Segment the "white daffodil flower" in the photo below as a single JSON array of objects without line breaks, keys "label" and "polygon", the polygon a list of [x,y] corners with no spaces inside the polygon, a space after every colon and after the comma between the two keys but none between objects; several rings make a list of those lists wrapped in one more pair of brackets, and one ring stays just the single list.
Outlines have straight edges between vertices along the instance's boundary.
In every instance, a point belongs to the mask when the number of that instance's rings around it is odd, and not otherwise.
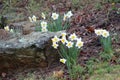
[{"label": "white daffodil flower", "polygon": [[28,17],[31,23],[32,22],[33,22],[32,18],[30,17]]},{"label": "white daffodil flower", "polygon": [[47,26],[47,22],[43,21],[41,23],[41,27],[44,28],[48,27]]},{"label": "white daffodil flower", "polygon": [[56,49],[57,49],[59,45],[57,43],[53,42],[52,46]]},{"label": "white daffodil flower", "polygon": [[70,41],[68,41],[66,45],[68,48],[74,47],[73,46],[74,43]]},{"label": "white daffodil flower", "polygon": [[78,41],[76,42],[83,40],[80,38],[75,39]]},{"label": "white daffodil flower", "polygon": [[34,14],[32,17],[28,17],[31,23],[32,22],[36,22],[37,20],[37,18]]},{"label": "white daffodil flower", "polygon": [[47,32],[48,30],[46,27],[45,28],[41,28],[41,32]]},{"label": "white daffodil flower", "polygon": [[59,42],[61,40],[56,36],[55,35],[53,39],[52,37],[52,42],[55,43]]},{"label": "white daffodil flower", "polygon": [[76,46],[76,47],[81,48],[83,46],[84,42],[80,41],[77,41]]},{"label": "white daffodil flower", "polygon": [[67,42],[66,37],[63,37],[59,40],[64,44],[68,42],[68,40]]},{"label": "white daffodil flower", "polygon": [[106,38],[110,35],[108,31],[104,30],[102,32],[102,36]]},{"label": "white daffodil flower", "polygon": [[7,31],[11,30],[9,28],[9,27],[10,26],[7,26],[3,28]]},{"label": "white daffodil flower", "polygon": [[61,37],[66,37],[67,34],[65,33],[60,34],[63,36]]},{"label": "white daffodil flower", "polygon": [[69,36],[69,37],[71,41],[78,39],[77,38],[76,34],[74,33]]},{"label": "white daffodil flower", "polygon": [[68,11],[67,15],[66,13],[67,18],[71,18],[69,17],[73,16],[73,13],[70,11]]},{"label": "white daffodil flower", "polygon": [[95,34],[98,36],[102,35],[102,29],[95,29]]},{"label": "white daffodil flower", "polygon": [[43,19],[46,19],[46,17],[44,13],[42,13],[41,16]]},{"label": "white daffodil flower", "polygon": [[54,19],[52,20],[54,20],[58,19],[59,15],[60,14],[54,13],[53,12],[51,17]]},{"label": "white daffodil flower", "polygon": [[103,29],[95,29],[96,36],[97,35],[101,36],[101,35],[106,38],[110,35],[108,31]]},{"label": "white daffodil flower", "polygon": [[9,32],[14,33],[14,30],[12,29],[9,30],[11,31]]},{"label": "white daffodil flower", "polygon": [[60,63],[61,61],[64,65],[65,64],[67,60],[63,58],[64,59],[60,59]]},{"label": "white daffodil flower", "polygon": [[33,22],[36,22],[37,20],[37,19],[35,15],[33,15],[32,18]]},{"label": "white daffodil flower", "polygon": [[64,13],[63,21],[66,21],[67,19],[67,15],[65,14]]}]

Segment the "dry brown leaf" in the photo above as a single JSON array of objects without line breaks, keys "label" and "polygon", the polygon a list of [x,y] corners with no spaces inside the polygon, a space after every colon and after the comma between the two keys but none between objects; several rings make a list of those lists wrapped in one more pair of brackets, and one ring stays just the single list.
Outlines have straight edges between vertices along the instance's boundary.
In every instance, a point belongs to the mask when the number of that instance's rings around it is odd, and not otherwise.
[{"label": "dry brown leaf", "polygon": [[54,71],[53,73],[53,77],[60,78],[63,76],[64,72],[65,71],[62,70],[58,71]]}]

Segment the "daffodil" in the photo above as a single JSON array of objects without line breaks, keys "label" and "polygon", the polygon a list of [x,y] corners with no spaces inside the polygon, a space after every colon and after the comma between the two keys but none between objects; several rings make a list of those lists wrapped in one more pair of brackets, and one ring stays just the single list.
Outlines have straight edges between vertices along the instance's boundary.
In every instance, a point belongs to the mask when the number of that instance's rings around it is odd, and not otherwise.
[{"label": "daffodil", "polygon": [[66,13],[67,18],[71,18],[69,17],[73,16],[73,13],[70,11],[68,11],[67,15]]},{"label": "daffodil", "polygon": [[31,23],[32,22],[33,22],[32,18],[30,17],[28,17]]},{"label": "daffodil", "polygon": [[56,36],[55,35],[53,39],[52,37],[52,42],[55,43],[55,42],[59,42],[61,40]]},{"label": "daffodil", "polygon": [[33,15],[32,18],[33,22],[36,22],[37,20],[37,19],[35,15]]},{"label": "daffodil", "polygon": [[53,42],[52,46],[56,49],[57,49],[59,45],[55,42]]},{"label": "daffodil", "polygon": [[63,21],[66,21],[66,19],[72,17],[70,16],[74,16],[73,15],[71,11],[68,11],[67,14],[64,14]]},{"label": "daffodil", "polygon": [[109,32],[107,30],[101,29],[95,29],[95,33],[100,36],[102,36],[106,38],[109,36]]},{"label": "daffodil", "polygon": [[65,15],[64,13],[63,21],[66,21],[67,17],[66,13]]},{"label": "daffodil", "polygon": [[10,32],[13,33],[14,32],[13,29],[10,29]]},{"label": "daffodil", "polygon": [[78,39],[77,38],[76,34],[74,33],[69,36],[69,37],[71,41]]},{"label": "daffodil", "polygon": [[65,33],[60,34],[63,36],[61,37],[66,37],[67,34]]},{"label": "daffodil", "polygon": [[47,32],[48,30],[46,27],[45,28],[41,28],[42,33],[43,32]]},{"label": "daffodil", "polygon": [[113,2],[112,5],[113,6],[116,4]]},{"label": "daffodil", "polygon": [[43,21],[41,23],[41,27],[44,28],[48,27],[47,26],[47,22]]},{"label": "daffodil", "polygon": [[59,40],[64,44],[67,42],[66,37],[63,37]]},{"label": "daffodil", "polygon": [[109,36],[109,32],[105,30],[104,30],[102,34],[103,37],[107,38]]},{"label": "daffodil", "polygon": [[77,42],[81,41],[81,38],[77,38],[77,40],[76,38]]},{"label": "daffodil", "polygon": [[37,20],[37,18],[34,14],[32,17],[28,17],[31,23],[32,22],[36,22]]},{"label": "daffodil", "polygon": [[73,46],[74,43],[70,41],[68,41],[66,45],[68,48],[74,47]]},{"label": "daffodil", "polygon": [[51,17],[54,19],[52,20],[54,20],[58,19],[59,15],[60,14],[54,13],[53,12]]},{"label": "daffodil", "polygon": [[46,19],[44,12],[43,14],[42,12],[41,17],[44,19]]},{"label": "daffodil", "polygon": [[7,31],[11,30],[9,28],[9,27],[10,26],[7,26],[3,28]]},{"label": "daffodil", "polygon": [[77,41],[76,46],[76,47],[81,48],[83,46],[84,42],[80,41]]},{"label": "daffodil", "polygon": [[97,36],[103,35],[102,34],[102,29],[95,29],[95,32]]},{"label": "daffodil", "polygon": [[117,13],[118,14],[120,14],[120,8],[118,8]]},{"label": "daffodil", "polygon": [[64,65],[66,63],[66,59],[62,58],[64,59],[60,59],[60,63],[61,61]]}]

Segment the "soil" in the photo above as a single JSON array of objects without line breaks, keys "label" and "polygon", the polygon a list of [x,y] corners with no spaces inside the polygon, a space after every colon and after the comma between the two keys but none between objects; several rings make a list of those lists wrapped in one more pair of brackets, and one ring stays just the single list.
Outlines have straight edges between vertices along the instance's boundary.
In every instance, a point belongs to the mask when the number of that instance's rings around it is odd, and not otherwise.
[{"label": "soil", "polygon": [[[101,46],[100,42],[98,38],[94,33],[94,29],[98,29],[100,28],[105,29],[109,31],[110,31],[112,38],[112,42],[113,48],[115,52],[116,56],[115,54],[116,60],[113,62],[109,62],[112,64],[120,64],[120,62],[116,63],[116,61],[119,57],[120,59],[120,53],[119,49],[120,45],[120,14],[117,13],[117,9],[120,8],[120,3],[116,3],[115,5],[110,4],[112,3],[101,3],[102,7],[101,9],[97,9],[92,5],[90,4],[86,6],[82,9],[76,9],[73,5],[69,0],[58,0],[58,2],[54,1],[46,0],[44,2],[47,7],[45,6],[43,6],[41,11],[43,11],[46,9],[50,9],[47,11],[53,11],[60,12],[61,14],[66,11],[71,10],[74,14],[74,15],[70,21],[70,28],[66,31],[69,33],[73,33],[75,32],[78,36],[82,38],[85,43],[84,47],[83,47],[79,57],[78,61],[80,65],[85,66],[86,61],[87,61],[92,57],[98,58],[99,54],[103,49]],[[28,69],[25,67],[18,69],[17,71],[11,70],[7,72],[3,72],[2,74],[3,76],[3,73],[7,75],[6,76],[1,78],[4,80],[17,80],[16,77],[18,74],[19,73],[23,75],[25,75],[30,72],[36,72],[38,76],[40,74],[41,70],[42,69],[44,69],[44,74],[48,74],[52,72],[52,71],[59,70],[64,66],[57,61],[53,63],[53,64],[43,68],[41,68],[35,69],[37,68]],[[31,15],[31,14],[26,11],[25,12],[25,7],[22,7],[27,5],[27,1],[25,4],[25,1],[23,5],[16,3],[16,6],[21,9],[19,9],[15,12],[19,14],[24,13],[23,17],[24,16],[27,16],[21,21],[27,20],[27,17]],[[4,5],[0,0],[0,10],[2,10],[2,6]],[[22,20],[18,20],[14,21],[11,21],[11,23],[14,22],[19,22]],[[38,15],[39,19],[41,18],[40,15],[39,16],[37,12],[36,14],[35,12],[36,16]],[[112,9],[113,7],[114,6],[116,9]],[[116,41],[116,36],[117,38],[117,40]],[[20,1],[22,2],[24,0]],[[22,9],[21,11],[19,10]],[[21,12],[18,12],[19,11]]]}]

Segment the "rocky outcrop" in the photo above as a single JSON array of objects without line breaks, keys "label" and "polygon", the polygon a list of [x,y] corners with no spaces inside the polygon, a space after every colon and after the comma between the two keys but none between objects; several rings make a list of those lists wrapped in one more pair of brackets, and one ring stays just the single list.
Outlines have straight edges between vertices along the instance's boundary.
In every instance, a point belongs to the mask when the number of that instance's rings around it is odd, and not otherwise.
[{"label": "rocky outcrop", "polygon": [[0,67],[0,71],[6,70],[10,68],[10,69],[17,68],[21,66],[24,67],[22,66],[37,67],[35,66],[42,67],[46,67],[50,65],[52,63],[57,60],[59,56],[57,52],[53,49],[51,42],[51,38],[55,35],[60,36],[60,32],[61,33],[65,31],[61,31],[59,32],[33,32],[27,35],[22,35],[18,37],[15,37],[5,41],[0,41],[0,65],[3,65],[1,66]]}]

